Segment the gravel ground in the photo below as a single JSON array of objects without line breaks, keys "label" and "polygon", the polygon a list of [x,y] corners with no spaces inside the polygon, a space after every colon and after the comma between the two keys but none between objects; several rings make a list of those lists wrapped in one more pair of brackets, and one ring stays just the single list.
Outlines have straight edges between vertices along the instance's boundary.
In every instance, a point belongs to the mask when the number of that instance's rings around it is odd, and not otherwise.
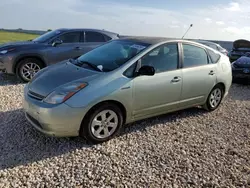
[{"label": "gravel ground", "polygon": [[250,187],[250,122],[249,118],[250,112],[250,86],[233,85],[227,98],[220,108],[212,113],[208,113],[201,109],[195,108],[138,122],[126,127],[120,136],[108,142],[98,145],[88,145],[82,138],[54,138],[48,137],[34,130],[25,119],[22,109],[22,95],[23,85],[19,83],[13,78],[0,75],[0,183],[0,187],[110,187],[218,187]]}]

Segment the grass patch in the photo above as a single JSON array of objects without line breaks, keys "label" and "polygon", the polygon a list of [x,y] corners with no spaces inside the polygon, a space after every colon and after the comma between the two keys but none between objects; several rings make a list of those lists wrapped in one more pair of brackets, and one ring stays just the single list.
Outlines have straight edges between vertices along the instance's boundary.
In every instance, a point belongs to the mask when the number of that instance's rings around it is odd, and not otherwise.
[{"label": "grass patch", "polygon": [[37,37],[39,35],[32,34],[20,33],[16,32],[12,32],[0,31],[0,44],[3,43],[17,41],[23,41],[33,39]]}]

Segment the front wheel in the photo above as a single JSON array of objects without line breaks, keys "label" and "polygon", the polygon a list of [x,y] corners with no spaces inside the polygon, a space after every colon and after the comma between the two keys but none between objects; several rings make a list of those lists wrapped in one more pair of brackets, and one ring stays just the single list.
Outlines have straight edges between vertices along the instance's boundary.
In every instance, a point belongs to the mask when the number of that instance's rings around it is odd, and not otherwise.
[{"label": "front wheel", "polygon": [[116,105],[110,104],[104,104],[92,110],[86,117],[85,117],[81,126],[80,135],[85,137],[88,141],[95,143],[99,143],[107,141],[114,137],[116,135],[117,135],[122,126],[123,122],[123,118],[121,110]]},{"label": "front wheel", "polygon": [[210,93],[208,97],[205,105],[204,106],[205,109],[209,111],[212,111],[218,108],[222,100],[224,95],[224,91],[222,87],[219,85],[218,85],[214,87]]},{"label": "front wheel", "polygon": [[37,59],[33,58],[26,58],[28,59],[21,60],[18,65],[17,68],[17,72],[16,70],[17,75],[21,81],[25,82],[29,82],[34,76],[37,72],[43,68],[43,65],[41,61]]}]

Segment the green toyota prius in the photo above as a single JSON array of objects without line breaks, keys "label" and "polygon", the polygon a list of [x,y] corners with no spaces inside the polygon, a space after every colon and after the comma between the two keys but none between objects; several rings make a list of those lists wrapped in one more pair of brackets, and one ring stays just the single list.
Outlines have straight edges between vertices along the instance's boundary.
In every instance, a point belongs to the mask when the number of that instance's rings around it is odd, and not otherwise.
[{"label": "green toyota prius", "polygon": [[162,114],[196,106],[203,106],[207,111],[212,111],[216,109],[227,94],[230,88],[232,80],[232,72],[229,58],[221,53],[199,43],[184,40],[180,40],[151,37],[128,37],[108,42],[85,54],[76,59],[70,59],[47,67],[39,71],[25,87],[24,92],[24,100],[23,104],[26,118],[35,128],[43,133],[53,136],[61,137],[82,136],[91,142],[98,143],[106,141],[117,135],[122,126],[129,123]]}]

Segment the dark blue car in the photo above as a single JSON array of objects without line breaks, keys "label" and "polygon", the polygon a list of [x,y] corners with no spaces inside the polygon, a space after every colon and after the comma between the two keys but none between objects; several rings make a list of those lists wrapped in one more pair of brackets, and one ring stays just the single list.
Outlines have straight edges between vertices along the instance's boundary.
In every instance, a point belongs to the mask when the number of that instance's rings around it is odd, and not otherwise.
[{"label": "dark blue car", "polygon": [[243,56],[247,53],[250,52],[250,41],[242,39],[234,41],[232,50],[229,52],[229,56],[230,62],[234,62],[235,61],[242,56]]},{"label": "dark blue car", "polygon": [[245,56],[242,56],[232,63],[232,71],[233,79],[234,81],[239,80],[249,83],[250,79],[250,52],[248,52],[243,55]]}]

